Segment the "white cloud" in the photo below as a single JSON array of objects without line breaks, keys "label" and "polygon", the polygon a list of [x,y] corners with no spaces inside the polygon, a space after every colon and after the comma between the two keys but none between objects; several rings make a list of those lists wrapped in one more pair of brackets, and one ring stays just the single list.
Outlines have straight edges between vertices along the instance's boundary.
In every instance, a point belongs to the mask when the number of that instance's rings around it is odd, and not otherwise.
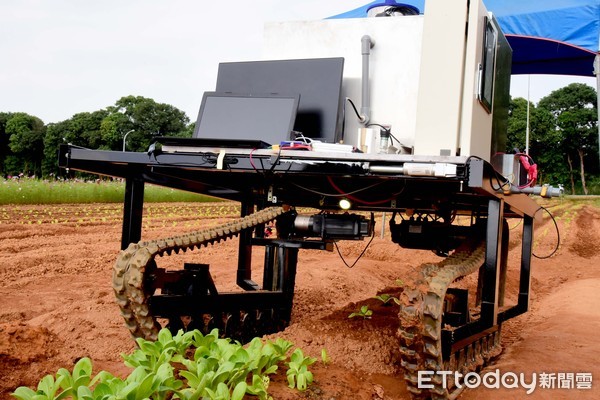
[{"label": "white cloud", "polygon": [[[79,112],[97,110],[113,104],[118,98],[128,95],[141,95],[176,106],[195,119],[203,92],[214,89],[218,62],[261,59],[263,23],[269,21],[319,19],[355,8],[368,2],[363,0],[330,1],[324,0],[306,0],[294,2],[279,0],[259,0],[251,2],[226,4],[222,2],[199,0],[114,0],[92,1],[70,0],[21,0],[0,2],[0,111],[23,111],[37,116],[46,122],[56,122],[66,119]],[[546,82],[533,77],[531,88],[544,94],[550,93]],[[513,86],[514,97],[524,96],[521,83]]]},{"label": "white cloud", "polygon": [[140,95],[177,106],[194,119],[204,91],[214,89],[218,62],[225,61],[260,59],[263,25],[267,20],[318,19],[362,5],[363,1],[342,2],[309,0],[293,4],[279,0],[262,0],[238,4],[185,0],[166,1],[154,0],[111,0],[99,1],[55,0],[22,0],[18,2],[1,2],[0,11],[0,111],[23,111],[38,116],[46,122],[56,122],[69,118],[77,112],[94,111],[112,104],[124,95]]}]

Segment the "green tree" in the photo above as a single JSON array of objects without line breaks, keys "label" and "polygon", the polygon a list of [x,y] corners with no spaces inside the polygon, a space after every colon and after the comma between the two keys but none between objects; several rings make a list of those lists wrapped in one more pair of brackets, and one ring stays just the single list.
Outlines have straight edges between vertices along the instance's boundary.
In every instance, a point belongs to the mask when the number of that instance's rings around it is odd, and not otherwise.
[{"label": "green tree", "polygon": [[[43,141],[46,127],[42,121],[38,118],[25,113],[15,113],[7,120],[5,130],[9,137],[9,147],[11,151],[17,159],[15,165],[10,168],[21,167],[21,172],[37,176],[41,176],[41,163],[43,155]],[[8,171],[14,173],[19,171]]]},{"label": "green tree", "polygon": [[587,156],[594,155],[593,160],[598,153],[597,122],[597,97],[595,89],[586,84],[574,83],[555,91],[540,100],[538,107],[547,110],[552,116],[556,132],[560,138],[560,149],[566,158],[571,177],[572,192],[575,193],[574,162],[578,162],[579,178],[584,194],[588,194],[586,179],[586,164],[597,165]]},{"label": "green tree", "polygon": [[0,175],[7,175],[5,164],[7,157],[12,154],[9,145],[9,134],[6,133],[6,124],[13,114],[4,112],[0,112]]},{"label": "green tree", "polygon": [[515,148],[521,151],[525,150],[526,132],[526,127],[527,121],[526,117],[527,109],[527,100],[521,98],[511,99],[509,106],[507,130],[507,144],[506,153],[512,153]]},{"label": "green tree", "polygon": [[181,137],[186,137],[191,138],[193,135],[195,128],[196,123],[195,121],[191,123],[187,125],[185,131],[179,133]]},{"label": "green tree", "polygon": [[156,102],[152,99],[139,96],[127,96],[118,100],[115,105],[107,108],[108,114],[102,122],[101,128],[103,147],[107,149],[122,150],[124,136],[129,132],[126,142],[126,149],[130,151],[146,151],[154,136],[184,136],[186,131],[189,119],[184,112],[171,105]]},{"label": "green tree", "polygon": [[[536,107],[531,101],[529,105],[530,119],[529,124],[530,128],[529,147],[529,153],[538,165],[539,169],[538,181],[542,183],[562,183],[567,181],[569,176],[565,166],[565,162],[556,143],[560,143],[560,139],[557,135],[551,114],[545,109]],[[526,146],[527,112],[527,100],[522,98],[511,99],[509,109],[507,139],[507,152],[512,153],[516,149],[521,152],[525,152]]]},{"label": "green tree", "polygon": [[102,144],[101,124],[108,114],[107,110],[100,110],[91,113],[85,112],[76,114],[71,118],[61,122],[48,125],[44,140],[44,159],[42,165],[42,171],[44,176],[58,173],[58,148],[61,143],[69,143],[83,147],[94,149],[99,148]]},{"label": "green tree", "polygon": [[43,176],[58,175],[58,148],[60,144],[68,142],[67,137],[69,134],[69,120],[48,124],[44,139],[44,158],[42,162],[42,172]]}]

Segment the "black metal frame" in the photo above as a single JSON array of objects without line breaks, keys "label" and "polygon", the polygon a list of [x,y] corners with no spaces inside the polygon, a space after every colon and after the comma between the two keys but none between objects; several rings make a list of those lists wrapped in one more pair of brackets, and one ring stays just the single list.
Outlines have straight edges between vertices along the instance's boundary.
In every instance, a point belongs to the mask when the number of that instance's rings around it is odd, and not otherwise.
[{"label": "black metal frame", "polygon": [[489,200],[486,235],[486,257],[485,262],[480,271],[483,282],[481,290],[481,308],[480,317],[476,320],[452,329],[442,331],[443,350],[444,358],[448,358],[450,354],[460,350],[482,337],[481,333],[485,332],[486,335],[497,330],[503,322],[527,312],[529,308],[529,302],[531,275],[531,267],[534,216],[523,216],[523,223],[518,303],[499,312],[499,307],[503,305],[504,290],[503,285],[506,275],[506,258],[508,254],[508,232],[503,214],[502,200]]},{"label": "black metal frame", "polygon": [[[221,170],[216,167],[218,151],[209,149],[194,153],[155,154],[96,151],[64,145],[60,147],[59,165],[65,168],[111,176],[125,178],[126,193],[124,203],[122,248],[141,239],[144,184],[149,183],[211,195],[242,202],[242,217],[271,203],[313,207],[324,210],[337,208],[337,197],[326,195],[341,187],[350,192],[361,192],[354,209],[368,211],[401,211],[411,208],[434,213],[441,209],[487,218],[485,263],[482,267],[481,315],[479,319],[442,333],[444,355],[468,345],[481,336],[498,329],[502,322],[526,312],[529,306],[530,278],[534,218],[539,208],[531,198],[521,194],[506,194],[490,164],[478,158],[397,156],[375,156],[358,154],[320,155],[312,152],[259,150],[246,152],[228,149]],[[241,304],[251,308],[273,304],[283,305],[291,313],[299,248],[330,249],[331,242],[269,240],[249,229],[240,234],[237,283],[245,292],[213,296],[208,303],[190,305],[184,296],[155,296],[151,304],[157,312],[179,306],[181,312],[236,308]],[[522,218],[524,222],[518,304],[499,312],[503,297],[508,241],[505,218]],[[399,174],[379,174],[371,172],[365,165],[401,166],[405,162],[451,162],[457,165],[457,175],[452,177],[416,177]],[[251,264],[252,246],[266,246],[262,290],[251,279]],[[320,161],[316,166],[310,161]]]},{"label": "black metal frame", "polygon": [[124,208],[122,234],[121,247],[122,250],[126,249],[129,244],[137,242],[141,239],[142,229],[144,190],[144,181],[136,176],[126,178],[125,189]]}]

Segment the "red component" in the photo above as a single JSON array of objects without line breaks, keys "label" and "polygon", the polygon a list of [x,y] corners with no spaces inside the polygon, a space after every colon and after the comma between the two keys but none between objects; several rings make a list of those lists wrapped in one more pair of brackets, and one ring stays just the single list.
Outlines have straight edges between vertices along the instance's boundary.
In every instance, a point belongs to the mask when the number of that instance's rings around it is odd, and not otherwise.
[{"label": "red component", "polygon": [[280,149],[285,150],[312,150],[312,146],[308,143],[297,141],[285,141],[280,143]]},{"label": "red component", "polygon": [[521,163],[527,172],[527,183],[518,187],[523,188],[531,186],[534,186],[537,180],[538,171],[537,166],[533,161],[533,160],[529,155],[525,154],[519,154],[519,159]]}]

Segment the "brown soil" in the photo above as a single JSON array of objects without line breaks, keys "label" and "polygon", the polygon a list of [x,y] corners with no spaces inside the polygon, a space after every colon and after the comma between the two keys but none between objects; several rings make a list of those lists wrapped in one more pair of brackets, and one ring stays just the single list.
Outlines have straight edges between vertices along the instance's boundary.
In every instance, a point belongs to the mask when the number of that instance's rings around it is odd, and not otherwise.
[{"label": "brown soil", "polygon": [[[111,289],[111,269],[120,247],[121,205],[53,206],[0,206],[0,372],[0,399],[8,399],[11,391],[20,385],[34,386],[44,375],[72,365],[83,356],[92,357],[95,371],[103,369],[126,376],[130,370],[121,363],[120,353],[134,350],[134,344],[124,326]],[[387,238],[376,238],[355,268],[348,269],[335,252],[301,251],[299,263],[292,325],[280,334],[319,359],[324,347],[332,361],[325,366],[319,362],[314,365],[315,384],[303,394],[286,389],[284,377],[275,377],[270,388],[274,399],[408,399],[400,368],[396,336],[397,310],[395,306],[386,307],[372,297],[378,293],[397,293],[400,289],[395,282],[423,263],[441,260],[431,252],[400,249]],[[594,379],[600,376],[600,364],[596,361],[600,346],[595,335],[600,329],[600,210],[592,205],[556,200],[550,205],[560,227],[561,247],[552,258],[533,260],[531,311],[503,325],[503,354],[487,369],[529,374],[533,372],[563,373],[592,372]],[[145,211],[144,238],[148,239],[177,234],[222,222],[233,207],[170,204],[153,206]],[[189,260],[210,264],[218,288],[231,289],[235,278],[237,241],[233,240],[191,254],[161,258],[158,263],[176,265]],[[573,389],[538,389],[529,397],[523,389],[500,390],[481,388],[463,392],[462,399],[515,398],[600,398],[600,383],[593,382],[591,390]],[[520,255],[518,221],[511,221],[511,248],[507,295],[508,305],[517,299]],[[534,251],[539,257],[551,253],[557,239],[553,224],[546,215],[536,229]],[[340,250],[350,263],[360,254],[367,242],[340,242]],[[367,320],[346,318],[365,303],[374,311],[373,319]],[[473,285],[477,279],[470,277],[460,284]],[[260,282],[260,271],[256,271],[256,280]]]}]

